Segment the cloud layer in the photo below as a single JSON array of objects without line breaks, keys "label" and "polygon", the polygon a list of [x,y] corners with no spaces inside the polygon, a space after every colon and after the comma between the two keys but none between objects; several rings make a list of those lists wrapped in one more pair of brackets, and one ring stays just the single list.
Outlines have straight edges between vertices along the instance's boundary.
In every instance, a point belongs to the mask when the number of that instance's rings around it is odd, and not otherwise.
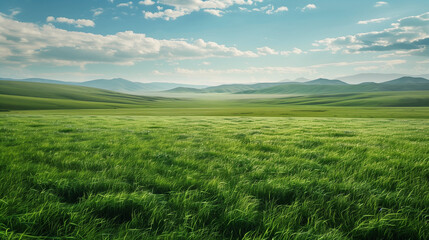
[{"label": "cloud layer", "polygon": [[390,19],[388,18],[376,18],[378,19],[363,20],[358,22],[358,24],[364,24],[375,23],[379,23]]},{"label": "cloud layer", "polygon": [[[113,35],[102,35],[82,32],[68,31],[57,28],[51,24],[41,26],[31,23],[20,22],[12,19],[3,14],[0,14],[0,62],[8,64],[19,64],[23,65],[35,63],[48,63],[62,65],[78,65],[82,66],[91,63],[107,63],[123,65],[131,65],[138,61],[161,59],[177,60],[180,59],[198,59],[216,57],[256,57],[258,55],[250,51],[241,51],[234,47],[229,47],[213,42],[209,42],[199,39],[192,42],[181,40],[170,40],[156,39],[148,37],[144,34],[135,33],[131,31],[120,32]],[[48,18],[48,22],[61,22],[62,18]]]},{"label": "cloud layer", "polygon": [[[161,18],[167,20],[175,20],[176,18],[190,14],[190,13],[202,10],[213,15],[218,16],[222,15],[224,10],[234,5],[251,5],[257,2],[263,2],[263,0],[205,0],[207,1],[199,0],[158,0],[157,3],[165,6],[170,8],[156,12],[143,11],[145,18],[150,19],[157,18]],[[150,1],[143,1],[146,2],[152,2]]]},{"label": "cloud layer", "polygon": [[313,45],[317,47],[324,47],[324,50],[329,50],[335,53],[340,51],[344,53],[357,53],[371,51],[375,52],[390,51],[401,51],[399,52],[407,51],[411,54],[416,55],[429,56],[429,12],[420,15],[403,18],[392,24],[392,27],[379,31],[370,32],[333,38],[328,38],[315,42]]},{"label": "cloud layer", "polygon": [[[52,16],[48,16],[46,20],[48,22],[53,22],[69,24],[79,28],[86,27],[94,27],[95,25],[95,24],[92,20],[84,19],[71,19],[64,17],[58,17],[56,18]],[[98,12],[94,12],[94,16],[96,13]],[[96,15],[98,15],[102,13],[101,11],[100,13]]]}]

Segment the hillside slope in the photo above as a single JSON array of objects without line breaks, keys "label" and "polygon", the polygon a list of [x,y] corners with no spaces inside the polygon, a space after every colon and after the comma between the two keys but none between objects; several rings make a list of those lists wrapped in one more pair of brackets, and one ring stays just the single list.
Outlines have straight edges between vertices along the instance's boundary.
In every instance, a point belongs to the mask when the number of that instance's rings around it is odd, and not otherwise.
[{"label": "hillside slope", "polygon": [[345,84],[328,84],[325,82],[320,82],[324,84],[308,84],[309,82],[301,84],[284,84],[276,86],[255,90],[251,90],[236,92],[239,94],[331,94],[338,93],[369,92],[392,91],[412,91],[429,90],[429,80],[423,78],[403,77],[401,78],[382,83],[363,83],[355,85]]},{"label": "hillside slope", "polygon": [[392,80],[381,83],[384,85],[390,85],[407,84],[429,84],[429,80],[424,78],[418,77],[403,77]]},{"label": "hillside slope", "polygon": [[336,94],[318,95],[303,96],[269,100],[265,101],[260,101],[265,104],[280,105],[314,105],[337,106],[347,106],[370,107],[429,107],[429,91],[414,91],[410,92],[406,91],[392,91],[390,92],[357,93]]},{"label": "hillside slope", "polygon": [[283,82],[277,82],[273,83],[267,83],[245,84],[225,84],[217,86],[209,87],[201,89],[191,88],[175,88],[167,91],[165,92],[178,93],[183,93],[187,92],[192,93],[234,93],[244,91],[263,89],[266,88],[281,85],[285,83]]},{"label": "hillside slope", "polygon": [[202,85],[182,84],[178,83],[158,82],[142,83],[144,82],[135,82],[120,78],[106,79],[98,79],[89,81],[79,82],[72,82],[55,80],[38,78],[16,79],[4,78],[0,78],[0,81],[30,82],[37,83],[50,83],[66,85],[81,86],[90,87],[119,92],[131,94],[136,94],[148,92],[159,91],[164,91],[179,87],[185,87],[198,89],[207,87],[206,85]]},{"label": "hillside slope", "polygon": [[50,109],[73,108],[106,108],[138,106],[142,106],[161,99],[156,97],[147,97],[131,95],[93,88],[77,86],[44,83],[28,82],[6,81],[0,81],[0,109]]}]

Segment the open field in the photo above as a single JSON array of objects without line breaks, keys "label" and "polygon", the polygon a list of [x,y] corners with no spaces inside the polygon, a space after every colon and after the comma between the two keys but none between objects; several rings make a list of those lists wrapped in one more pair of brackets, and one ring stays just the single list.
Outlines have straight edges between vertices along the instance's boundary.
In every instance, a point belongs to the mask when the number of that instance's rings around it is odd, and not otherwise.
[{"label": "open field", "polygon": [[0,110],[30,110],[53,109],[104,109],[127,108],[234,108],[259,107],[281,107],[293,105],[349,106],[360,107],[429,107],[429,91],[396,91],[369,93],[319,94],[315,95],[304,94],[298,95],[274,94],[244,94],[210,93],[205,94],[171,93],[159,92],[144,96],[133,95],[86,87],[43,83],[8,81],[0,81]]},{"label": "open field", "polygon": [[156,117],[134,116],[42,115],[37,111],[30,111],[34,115],[2,113],[0,117],[0,238],[5,239],[429,239],[429,233],[429,120],[421,119],[272,118],[234,117]]},{"label": "open field", "polygon": [[392,107],[388,108],[376,107],[342,107],[320,106],[306,106],[286,105],[281,107],[259,106],[250,107],[245,105],[244,106],[194,107],[190,104],[188,107],[146,108],[130,108],[108,109],[99,109],[45,110],[22,110],[7,112],[0,112],[0,115],[16,114],[31,115],[39,114],[48,115],[60,115],[64,116],[71,115],[89,115],[112,116],[116,115],[131,116],[230,116],[275,117],[327,117],[350,118],[414,118],[429,119],[429,107]]},{"label": "open field", "polygon": [[385,1],[352,1],[174,0],[114,1],[78,0],[32,1],[0,0],[0,240],[387,240],[429,240],[429,0]]},{"label": "open field", "polygon": [[175,116],[240,116],[281,117],[330,117],[373,118],[429,118],[429,91],[358,93],[295,96],[285,95],[256,95],[234,94],[172,94],[169,98],[167,93],[155,93],[151,96],[138,96],[85,87],[53,84],[5,81],[0,81],[0,113],[38,114],[107,115]]},{"label": "open field", "polygon": [[309,239],[429,239],[429,98],[428,91],[359,93],[320,95],[207,94],[155,93],[151,96],[138,96],[85,87],[37,83],[0,81],[0,239]]}]

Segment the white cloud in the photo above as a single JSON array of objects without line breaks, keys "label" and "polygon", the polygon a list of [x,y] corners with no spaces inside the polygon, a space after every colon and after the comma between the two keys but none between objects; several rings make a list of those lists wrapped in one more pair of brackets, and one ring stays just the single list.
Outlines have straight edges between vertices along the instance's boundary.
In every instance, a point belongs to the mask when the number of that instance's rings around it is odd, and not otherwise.
[{"label": "white cloud", "polygon": [[359,21],[358,24],[364,24],[375,23],[379,23],[390,19],[388,18],[376,18],[378,19],[374,19]]},{"label": "white cloud", "polygon": [[252,11],[248,9],[243,7],[238,7],[239,10],[245,12],[250,12]]},{"label": "white cloud", "polygon": [[317,8],[315,4],[310,4],[306,5],[305,7],[303,7],[301,11],[303,11],[315,9]]},{"label": "white cloud", "polygon": [[163,9],[163,7],[159,6],[157,6],[157,8],[159,11]]},{"label": "white cloud", "polygon": [[194,12],[202,10],[216,16],[221,16],[224,10],[234,5],[252,5],[257,2],[259,3],[264,1],[262,0],[208,0],[204,1],[200,0],[158,0],[158,4],[160,4],[168,7],[172,7],[163,11],[153,12],[143,11],[145,18],[150,18],[152,19],[157,18],[161,18],[165,20],[175,20],[176,18],[190,14]]},{"label": "white cloud", "polygon": [[86,19],[71,19],[63,17],[58,17],[56,18],[52,16],[48,16],[46,20],[48,22],[53,22],[69,24],[79,28],[86,27],[94,27],[95,25],[95,24],[92,20]]},{"label": "white cloud", "polygon": [[276,13],[288,11],[288,8],[285,6],[278,7],[277,10],[272,4],[268,4],[268,5],[258,8],[254,8],[251,10],[244,8],[238,8],[242,11],[252,12],[264,12],[269,15]]},{"label": "white cloud", "polygon": [[163,19],[168,21],[169,20],[174,20],[179,17],[189,14],[191,12],[188,12],[184,10],[178,10],[166,9],[165,11],[153,12],[146,11],[142,11],[146,19],[162,18]]},{"label": "white cloud", "polygon": [[15,9],[11,9],[10,11],[10,13],[11,11],[10,16],[13,17],[21,13],[21,10],[18,8],[13,8]]},{"label": "white cloud", "polygon": [[93,12],[93,16],[95,17],[103,13],[104,9],[103,11],[103,8],[98,8],[90,10]]},{"label": "white cloud", "polygon": [[298,48],[295,48],[291,51],[281,51],[280,54],[286,56],[292,54],[301,55],[299,54],[307,53],[302,50]]},{"label": "white cloud", "polygon": [[214,9],[204,9],[204,12],[206,12],[213,15],[220,17],[222,16],[223,13],[224,15],[224,12],[220,10]]},{"label": "white cloud", "polygon": [[273,49],[266,46],[265,47],[257,48],[257,51],[258,55],[264,56],[269,55],[278,55],[279,53]]},{"label": "white cloud", "polygon": [[265,11],[265,13],[269,15],[273,14],[275,10],[273,5],[271,4],[270,4],[266,6],[261,8],[261,11]]},{"label": "white cloud", "polygon": [[142,5],[151,5],[155,4],[155,2],[151,0],[146,0],[142,1],[139,1],[139,4]]},{"label": "white cloud", "polygon": [[408,51],[413,55],[429,56],[429,12],[420,15],[407,17],[400,19],[396,22],[392,23],[392,27],[380,31],[376,31],[332,38],[327,38],[322,40],[316,41],[313,45],[317,47],[325,47],[318,50],[326,50],[334,52],[334,53],[340,51],[344,53],[357,53],[370,51],[374,52],[393,51]]},{"label": "white cloud", "polygon": [[274,11],[277,13],[277,12],[281,12],[288,11],[288,8],[286,6],[282,6],[278,8]]},{"label": "white cloud", "polygon": [[[192,42],[184,40],[171,40],[155,39],[132,31],[120,32],[113,35],[103,35],[59,29],[51,24],[41,26],[31,23],[20,22],[6,17],[0,13],[0,62],[14,65],[18,64],[23,65],[38,63],[48,63],[58,65],[75,65],[82,66],[93,63],[108,63],[122,65],[131,65],[138,61],[162,59],[174,60],[187,59],[202,59],[216,57],[257,57],[256,53],[249,51],[242,51],[234,47],[230,47],[216,43],[199,39]],[[47,17],[47,22],[62,21],[62,18]],[[74,22],[69,19],[63,19],[67,22]]]},{"label": "white cloud", "polygon": [[132,8],[133,3],[134,2],[130,1],[128,2],[117,4],[117,7],[128,7]]},{"label": "white cloud", "polygon": [[380,2],[376,2],[374,6],[375,7],[380,7],[388,5],[388,2],[382,1],[378,1]]},{"label": "white cloud", "polygon": [[289,51],[280,51],[280,52],[273,49],[269,47],[265,46],[266,47],[257,48],[257,53],[259,56],[276,55],[280,55],[278,54],[285,56],[289,56],[287,55],[294,54],[298,55],[304,53],[307,53],[302,50],[298,48],[293,48],[293,50]]}]

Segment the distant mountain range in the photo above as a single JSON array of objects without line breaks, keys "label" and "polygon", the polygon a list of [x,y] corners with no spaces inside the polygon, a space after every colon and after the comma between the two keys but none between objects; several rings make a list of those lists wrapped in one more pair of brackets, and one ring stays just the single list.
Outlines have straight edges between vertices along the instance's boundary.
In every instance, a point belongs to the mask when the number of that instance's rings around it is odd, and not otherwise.
[{"label": "distant mountain range", "polygon": [[[397,79],[403,77],[408,76],[410,75],[398,74],[392,74],[372,73],[362,73],[354,75],[338,77],[336,79],[352,84],[357,84],[365,82],[371,82],[380,83],[388,81],[393,79]],[[425,74],[427,75],[421,75],[409,76],[412,77],[419,77],[429,79],[429,74]]]},{"label": "distant mountain range", "polygon": [[113,91],[125,93],[138,94],[147,92],[160,91],[164,91],[180,87],[189,88],[199,89],[209,87],[206,85],[196,85],[186,84],[172,83],[158,82],[146,83],[134,82],[124,79],[120,78],[108,79],[100,79],[82,82],[71,82],[55,80],[38,78],[16,79],[4,78],[0,78],[0,80],[27,82],[47,83],[80,86],[90,87]]},{"label": "distant mountain range", "polygon": [[303,82],[283,82],[269,83],[247,84],[242,84],[222,85],[214,87],[209,87],[201,89],[189,88],[177,88],[169,90],[166,92],[175,93],[224,93],[247,94],[324,94],[339,93],[362,92],[395,91],[429,90],[429,80],[424,78],[406,77],[403,77],[381,83],[368,82],[359,84],[349,84],[341,80],[319,79]]},{"label": "distant mountain range", "polygon": [[[329,94],[340,93],[363,92],[394,91],[402,91],[429,90],[429,80],[422,77],[409,77],[389,78],[399,74],[360,74],[358,75],[344,77],[341,79],[329,79],[321,78],[313,80],[309,80],[304,78],[296,79],[300,81],[292,81],[286,80],[278,82],[249,84],[227,84],[216,86],[193,85],[189,84],[171,83],[156,82],[148,83],[133,82],[122,78],[106,79],[100,79],[83,82],[69,82],[47,79],[36,78],[20,79],[14,79],[0,78],[0,80],[4,80],[24,82],[31,82],[57,84],[80,86],[91,87],[106,90],[132,94],[142,94],[150,92],[185,93],[221,93],[244,94]],[[358,84],[348,84],[357,79],[376,79],[378,81],[381,79],[388,79],[380,83],[378,82],[365,82]]]},{"label": "distant mountain range", "polygon": [[[424,78],[429,79],[429,74],[417,75],[411,75],[392,73],[393,74],[375,73],[360,73],[360,74],[345,76],[344,76],[333,78],[351,84],[357,84],[367,82],[371,82],[380,83],[399,78],[407,76],[414,77],[420,77]],[[301,77],[294,80],[286,79],[285,79],[280,82],[307,82],[311,80],[309,79]]]}]

